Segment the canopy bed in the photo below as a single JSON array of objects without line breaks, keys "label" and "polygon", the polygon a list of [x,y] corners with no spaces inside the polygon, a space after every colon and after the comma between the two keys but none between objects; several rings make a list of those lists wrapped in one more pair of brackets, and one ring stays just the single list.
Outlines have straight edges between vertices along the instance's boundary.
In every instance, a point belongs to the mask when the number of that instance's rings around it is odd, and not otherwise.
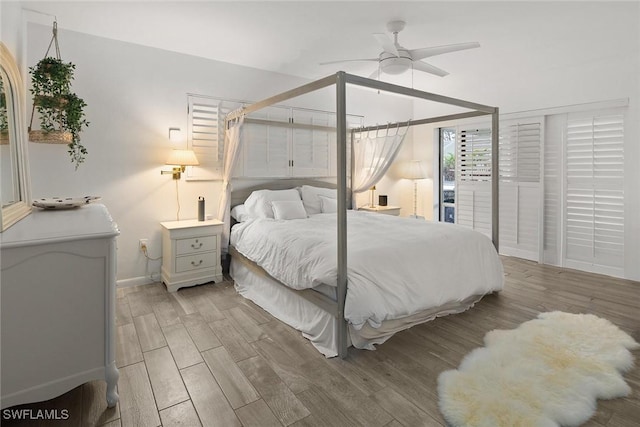
[{"label": "canopy bed", "polygon": [[[503,288],[502,266],[498,257],[498,108],[478,104],[340,72],[234,111],[226,117],[225,166],[219,217],[230,225],[230,207],[243,203],[263,203],[262,209],[279,206],[288,208],[302,204],[309,215],[300,215],[297,221],[275,221],[271,210],[256,221],[254,215],[230,232],[231,274],[240,293],[253,300],[279,318],[300,330],[324,355],[346,357],[349,343],[361,348],[373,348],[373,344],[384,342],[395,332],[442,315],[465,311],[486,294]],[[348,138],[346,103],[346,85],[353,85],[459,107],[470,111],[417,120],[350,130],[353,142],[354,134],[391,126],[410,126],[487,115],[492,115],[492,241],[476,232],[448,224],[431,223],[349,210],[351,199],[348,164]],[[308,202],[312,196],[317,204],[332,196],[320,189],[328,184],[279,181],[275,188],[289,189],[275,195],[267,190],[231,194],[229,182],[239,142],[237,135],[246,116],[261,109],[335,84],[337,160],[337,183],[329,207],[310,212]],[[384,262],[360,263],[361,258],[376,258],[372,239],[356,240],[371,235],[376,239],[395,240],[400,244],[382,254],[398,254],[396,262],[407,261],[421,268],[410,273],[411,281],[399,276],[396,280],[373,267]],[[397,288],[395,283],[437,281],[439,275],[447,275],[446,269],[459,270],[440,285],[411,289]],[[429,239],[444,239],[457,243],[453,251],[443,254],[426,246]],[[326,229],[335,234],[302,247],[295,236],[309,236]],[[371,294],[374,287],[379,298],[371,301],[360,300],[358,294]],[[464,259],[476,268],[466,272],[454,263]],[[279,246],[264,249],[262,253],[251,250],[270,241]],[[430,292],[429,303],[407,308]],[[308,249],[320,248],[318,257],[309,262]],[[321,273],[314,276],[302,267],[306,262]],[[376,311],[376,306],[395,305],[390,312]],[[294,269],[286,272],[276,267],[292,264]],[[370,231],[384,229],[392,230],[381,235]],[[405,270],[405,264],[396,264],[398,271]],[[425,266],[434,273],[425,277]],[[354,315],[353,308],[359,308],[361,312]],[[426,258],[432,258],[435,262],[425,263]],[[414,240],[419,235],[428,240]],[[269,184],[260,188],[274,188]],[[336,224],[335,230],[328,224]],[[326,248],[329,240],[332,248]],[[378,281],[376,275],[384,276]]]}]

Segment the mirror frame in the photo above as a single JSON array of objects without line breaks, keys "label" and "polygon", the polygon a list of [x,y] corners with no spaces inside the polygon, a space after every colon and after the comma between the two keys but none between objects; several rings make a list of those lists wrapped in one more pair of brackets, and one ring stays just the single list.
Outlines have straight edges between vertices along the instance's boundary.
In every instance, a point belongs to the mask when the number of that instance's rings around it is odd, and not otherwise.
[{"label": "mirror frame", "polygon": [[31,203],[29,169],[26,144],[28,140],[27,134],[25,88],[15,59],[4,43],[0,42],[0,63],[9,80],[9,90],[5,94],[8,110],[12,108],[12,112],[8,111],[9,125],[9,139],[11,147],[10,152],[12,164],[17,168],[13,174],[17,181],[19,196],[19,201],[0,209],[1,232],[5,230],[32,212]]}]

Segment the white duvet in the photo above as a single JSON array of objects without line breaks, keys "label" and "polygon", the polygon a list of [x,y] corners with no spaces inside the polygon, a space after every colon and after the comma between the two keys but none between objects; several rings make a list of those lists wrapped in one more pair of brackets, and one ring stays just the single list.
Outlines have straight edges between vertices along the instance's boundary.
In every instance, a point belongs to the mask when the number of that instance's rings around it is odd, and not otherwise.
[{"label": "white duvet", "polygon": [[[461,301],[473,295],[482,295],[502,289],[504,280],[502,264],[490,239],[480,233],[452,224],[426,221],[359,211],[348,211],[348,290],[345,305],[345,319],[358,330],[367,322],[376,329],[385,320],[401,318],[454,301]],[[317,214],[305,219],[290,220],[254,219],[235,225],[231,233],[231,244],[246,257],[255,262],[276,279],[294,289],[310,288],[322,284],[336,286],[337,271],[336,214]]]}]

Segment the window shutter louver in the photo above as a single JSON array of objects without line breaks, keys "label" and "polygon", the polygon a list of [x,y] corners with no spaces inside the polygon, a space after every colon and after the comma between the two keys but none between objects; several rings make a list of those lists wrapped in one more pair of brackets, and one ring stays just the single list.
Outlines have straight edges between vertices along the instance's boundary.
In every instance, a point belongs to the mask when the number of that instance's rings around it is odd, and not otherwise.
[{"label": "window shutter louver", "polygon": [[510,122],[506,121],[501,124],[499,144],[500,190],[500,252],[506,255],[510,255],[537,261],[539,256],[540,235],[539,237],[541,201],[540,188],[540,172],[541,166],[540,159],[542,140],[542,118],[525,122]]},{"label": "window shutter louver", "polygon": [[195,153],[201,165],[191,168],[188,177],[192,179],[220,179],[222,175],[224,150],[224,121],[227,114],[242,105],[241,103],[218,100],[202,96],[188,95],[188,145]]},{"label": "window shutter louver", "polygon": [[[293,135],[293,174],[300,176],[318,177],[329,176],[331,168],[329,163],[330,159],[330,150],[335,139],[335,132],[330,132],[326,130],[293,128]],[[311,125],[316,125],[329,127],[331,125],[335,126],[335,115],[329,113],[313,112],[302,110],[293,110],[292,117],[295,123]]]},{"label": "window shutter louver", "polygon": [[585,117],[569,117],[566,129],[566,165],[565,261],[569,267],[574,260],[582,267],[585,263],[595,266],[592,270],[613,274],[621,275],[624,264],[624,154],[624,117],[620,114],[587,116]]},{"label": "window shutter louver", "polygon": [[478,129],[458,128],[456,146],[456,223],[481,232],[491,238],[491,139],[491,129]]},{"label": "window shutter louver", "polygon": [[491,181],[491,131],[487,129],[466,130],[462,129],[459,133],[457,153],[457,170],[459,170],[459,180],[462,182],[480,182]]},{"label": "window shutter louver", "polygon": [[[280,126],[258,123],[251,123],[247,121],[243,126],[242,142],[243,156],[243,174],[238,176],[260,178],[289,176],[290,170],[290,164],[289,145],[290,133],[288,128]],[[268,107],[252,114],[250,118],[288,123],[290,118],[290,109],[283,107]]]}]

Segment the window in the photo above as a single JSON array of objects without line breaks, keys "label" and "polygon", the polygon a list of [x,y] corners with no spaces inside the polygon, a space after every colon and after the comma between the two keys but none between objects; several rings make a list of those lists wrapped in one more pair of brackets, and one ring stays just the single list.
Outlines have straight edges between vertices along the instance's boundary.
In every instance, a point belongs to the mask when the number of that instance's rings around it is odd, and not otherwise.
[{"label": "window", "polygon": [[440,167],[441,171],[440,178],[440,220],[446,222],[455,223],[455,192],[456,170],[455,166],[456,138],[456,128],[440,128],[440,148],[441,158]]}]

